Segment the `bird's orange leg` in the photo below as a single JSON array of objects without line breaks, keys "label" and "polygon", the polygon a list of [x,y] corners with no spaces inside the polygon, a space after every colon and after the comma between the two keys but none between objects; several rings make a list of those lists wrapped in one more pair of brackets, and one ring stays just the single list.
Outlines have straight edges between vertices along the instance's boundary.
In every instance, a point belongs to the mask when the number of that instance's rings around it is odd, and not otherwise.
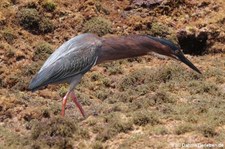
[{"label": "bird's orange leg", "polygon": [[71,96],[73,101],[79,109],[81,113],[83,116],[84,117],[85,117],[85,113],[81,105],[77,99],[75,93],[73,92],[71,92]]},{"label": "bird's orange leg", "polygon": [[71,92],[67,92],[65,96],[63,98],[62,105],[62,109],[61,114],[64,118],[65,113],[65,109],[67,101],[67,99],[69,95]]}]

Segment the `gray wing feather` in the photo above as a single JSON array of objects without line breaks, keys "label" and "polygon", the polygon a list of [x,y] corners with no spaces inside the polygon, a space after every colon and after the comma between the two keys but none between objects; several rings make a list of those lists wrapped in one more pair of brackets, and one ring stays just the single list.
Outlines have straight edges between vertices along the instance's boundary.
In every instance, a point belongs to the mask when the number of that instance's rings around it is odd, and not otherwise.
[{"label": "gray wing feather", "polygon": [[82,37],[86,34],[75,37],[66,42],[55,51],[46,61],[38,73],[35,77],[31,82],[29,88],[29,89],[34,90],[38,89],[39,87],[44,86],[50,83],[62,82],[66,80],[79,74],[83,74],[87,72],[96,63],[98,56],[98,50],[101,45],[97,44],[98,45],[93,45],[93,40],[89,42],[90,41],[84,41]]}]

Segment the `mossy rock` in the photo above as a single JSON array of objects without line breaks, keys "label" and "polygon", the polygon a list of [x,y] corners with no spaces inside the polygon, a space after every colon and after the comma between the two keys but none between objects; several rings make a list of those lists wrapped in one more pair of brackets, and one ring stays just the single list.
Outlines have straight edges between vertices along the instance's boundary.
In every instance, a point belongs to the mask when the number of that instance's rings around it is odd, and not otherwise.
[{"label": "mossy rock", "polygon": [[33,8],[24,8],[20,10],[18,14],[19,22],[20,25],[25,29],[33,33],[38,34],[48,33],[53,31],[54,30],[54,26],[52,22],[47,18],[43,16],[41,16],[37,10]]},{"label": "mossy rock", "polygon": [[109,20],[99,17],[95,17],[89,20],[84,24],[83,31],[84,32],[94,33],[100,36],[103,36],[104,35],[112,32],[111,27],[112,29],[111,22]]}]

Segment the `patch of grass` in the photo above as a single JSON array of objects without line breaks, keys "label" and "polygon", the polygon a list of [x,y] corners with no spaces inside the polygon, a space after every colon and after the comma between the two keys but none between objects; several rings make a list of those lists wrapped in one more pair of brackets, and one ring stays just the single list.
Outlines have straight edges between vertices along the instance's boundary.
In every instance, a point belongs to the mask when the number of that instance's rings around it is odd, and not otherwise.
[{"label": "patch of grass", "polygon": [[31,77],[35,74],[36,74],[42,63],[38,62],[34,63],[32,63],[24,66],[20,71],[15,74],[12,74],[12,77],[10,78],[12,82],[15,82],[11,84],[14,86],[12,88],[16,90],[20,90],[22,91],[27,90],[28,85],[30,80],[31,80]]},{"label": "patch of grass", "polygon": [[28,141],[27,138],[22,137],[13,131],[9,131],[8,129],[3,127],[4,126],[0,126],[0,135],[1,137],[4,141],[5,142],[0,144],[0,148],[9,148],[11,149],[16,148],[20,148],[27,147],[29,143],[29,139]]},{"label": "patch of grass", "polygon": [[190,132],[194,130],[192,125],[191,125],[187,123],[183,124],[182,124],[177,127],[176,126],[175,133],[175,134],[179,135],[183,134],[187,132]]},{"label": "patch of grass", "polygon": [[[152,128],[153,134],[160,135],[164,135],[169,134],[169,131],[168,130],[165,126],[161,125],[163,126],[160,125],[158,126],[156,126]],[[150,129],[151,129],[151,128],[150,127]]]},{"label": "patch of grass", "polygon": [[136,110],[136,109],[140,109],[144,108],[145,109],[150,107],[162,105],[170,103],[174,103],[175,101],[169,94],[163,91],[159,91],[155,94],[147,94],[141,97],[140,97],[137,99],[132,100],[129,106],[131,107],[129,108]]},{"label": "patch of grass", "polygon": [[194,113],[194,115],[190,113],[189,116],[188,114],[185,120],[188,122],[193,123],[197,123],[199,118],[197,114],[196,116]]},{"label": "patch of grass", "polygon": [[114,67],[109,67],[107,70],[108,73],[109,71],[109,75],[116,75],[124,73],[123,72],[122,67],[119,65],[115,66],[114,64]]},{"label": "patch of grass", "polygon": [[129,106],[127,104],[119,102],[118,102],[114,104],[113,103],[111,110],[115,112],[118,111],[116,112],[121,112],[125,113],[130,111]]},{"label": "patch of grass", "polygon": [[35,47],[35,49],[33,59],[35,61],[37,61],[42,60],[40,61],[46,60],[53,51],[50,44],[49,44],[45,42],[42,42],[38,43]]},{"label": "patch of grass", "polygon": [[59,90],[59,94],[61,98],[62,97],[63,98],[66,94],[68,92],[68,88],[64,86],[61,86]]},{"label": "patch of grass", "polygon": [[191,94],[202,94],[207,93],[213,95],[218,95],[219,91],[219,90],[216,84],[203,81],[191,81],[190,83],[189,81],[188,88],[189,89]]},{"label": "patch of grass", "polygon": [[118,101],[122,102],[127,103],[132,101],[132,99],[131,95],[127,92],[115,92],[109,99],[108,97],[108,102],[112,104],[113,103],[120,102]]},{"label": "patch of grass", "polygon": [[18,13],[18,17],[20,25],[27,30],[37,34],[46,33],[52,32],[54,30],[54,26],[51,21],[47,18],[43,16],[41,16],[37,10],[33,8],[22,8]]},{"label": "patch of grass", "polygon": [[52,22],[47,18],[42,18],[41,22],[39,24],[39,31],[42,33],[49,33],[53,31],[54,30],[54,26]]},{"label": "patch of grass", "polygon": [[97,81],[102,79],[102,75],[96,72],[94,73],[92,73],[90,79],[91,77],[91,81]]},{"label": "patch of grass", "polygon": [[166,36],[171,34],[171,32],[172,32],[170,27],[164,24],[156,22],[153,22],[150,26],[149,32],[150,30],[150,35],[155,36],[166,37]]},{"label": "patch of grass", "polygon": [[70,121],[67,119],[59,117],[52,117],[54,118],[46,119],[48,120],[42,122],[38,122],[32,129],[31,134],[31,138],[35,141],[35,145],[39,147],[38,143],[44,144],[48,146],[48,147],[61,148],[72,148],[73,144],[72,146],[71,139],[73,138],[73,134],[77,131],[77,127],[75,124],[75,122]]},{"label": "patch of grass", "polygon": [[31,30],[38,30],[39,28],[39,24],[41,20],[41,17],[36,9],[32,8],[24,8],[20,10],[18,16],[20,25],[26,29]]},{"label": "patch of grass", "polygon": [[107,116],[106,117],[106,121],[108,126],[104,127],[104,130],[98,134],[96,139],[101,141],[105,141],[122,132],[127,133],[128,131],[133,129],[132,122],[132,121],[128,119],[121,114],[117,112],[115,112]]},{"label": "patch of grass", "polygon": [[42,64],[38,62],[34,62],[30,64],[25,66],[26,67],[22,68],[22,74],[20,75],[27,76],[32,76],[36,74],[38,70],[39,68],[40,70],[41,65]]},{"label": "patch of grass", "polygon": [[86,139],[90,139],[89,130],[87,129],[79,128],[78,130],[78,134],[81,138]]},{"label": "patch of grass", "polygon": [[188,73],[181,67],[174,64],[173,64],[166,66],[155,69],[144,68],[136,70],[135,71],[131,73],[119,83],[118,88],[122,91],[126,90],[130,88],[135,88],[140,85],[145,84],[147,85],[149,89],[155,91],[155,90],[160,83],[165,83],[169,82],[171,83],[181,81],[193,80],[197,80],[201,79],[199,75],[192,73]]},{"label": "patch of grass", "polygon": [[198,129],[201,134],[205,137],[210,138],[215,136],[219,134],[215,131],[215,127],[212,125],[203,125],[198,127],[200,128]]},{"label": "patch of grass", "polygon": [[[164,2],[163,3],[163,4],[157,7],[155,11],[159,14],[165,15],[169,15],[169,17],[172,13],[173,14],[173,16],[177,10],[176,8],[180,6],[181,5],[185,5],[187,2],[184,0],[175,0],[177,1],[172,0],[168,0]],[[173,12],[174,10],[175,12]]]},{"label": "patch of grass", "polygon": [[208,103],[212,105],[210,107],[207,112],[208,113],[206,113],[201,117],[204,117],[204,121],[209,124],[217,126],[221,126],[225,124],[225,113],[224,109],[225,105],[224,103],[219,103],[217,106],[213,107],[214,105],[212,103]]},{"label": "patch of grass", "polygon": [[13,44],[15,39],[18,37],[12,32],[14,31],[7,29],[5,29],[2,34],[4,35],[2,35],[5,40],[10,44]]},{"label": "patch of grass", "polygon": [[144,109],[143,110],[137,111],[133,113],[133,120],[134,124],[138,125],[139,126],[144,126],[148,124],[152,125],[156,125],[161,123],[160,122],[158,118],[155,114],[155,113],[148,111]]},{"label": "patch of grass", "polygon": [[103,101],[106,99],[110,96],[112,92],[110,90],[106,89],[101,89],[103,90],[96,91],[96,97],[99,99]]},{"label": "patch of grass", "polygon": [[42,7],[47,11],[50,12],[52,12],[56,9],[57,5],[51,0],[46,0],[42,3]]},{"label": "patch of grass", "polygon": [[[225,81],[225,74],[223,70],[219,68],[209,68],[211,69],[207,69],[204,73],[205,79],[210,78],[213,82],[214,80],[216,84],[223,84]],[[217,64],[220,65],[221,65],[221,63]],[[225,67],[225,64],[224,65]]]},{"label": "patch of grass", "polygon": [[5,55],[9,58],[13,58],[15,55],[16,54],[16,50],[15,49],[10,47],[10,49],[9,47],[5,53]]},{"label": "patch of grass", "polygon": [[12,89],[17,90],[23,91],[27,90],[28,84],[29,84],[29,80],[28,79],[24,79],[26,78],[24,77],[20,78],[15,78],[17,79],[15,84],[13,85]]},{"label": "patch of grass", "polygon": [[108,20],[101,17],[95,17],[91,19],[86,22],[85,23],[83,28],[83,32],[95,33],[96,34],[100,36],[103,36],[104,35],[112,32],[111,27],[111,22]]},{"label": "patch of grass", "polygon": [[175,102],[172,98],[171,96],[170,98],[170,95],[164,91],[160,91],[156,92],[156,94],[149,98],[150,102],[151,102],[150,105],[154,106],[155,105],[159,105],[165,103],[174,103]]},{"label": "patch of grass", "polygon": [[122,80],[119,84],[118,87],[120,91],[124,91],[129,89],[130,88],[135,88],[135,87],[144,83],[149,79],[147,77],[149,73],[151,76],[151,69],[141,69],[136,71],[135,71],[130,74],[124,78]]},{"label": "patch of grass", "polygon": [[103,146],[101,142],[99,141],[95,141],[92,145],[92,149],[103,149]]}]

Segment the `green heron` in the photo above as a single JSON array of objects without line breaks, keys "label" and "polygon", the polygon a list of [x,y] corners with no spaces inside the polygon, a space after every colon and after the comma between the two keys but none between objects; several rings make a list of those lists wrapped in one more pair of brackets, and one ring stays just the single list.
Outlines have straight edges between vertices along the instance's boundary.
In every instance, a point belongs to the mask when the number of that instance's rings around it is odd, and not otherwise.
[{"label": "green heron", "polygon": [[63,99],[62,108],[62,115],[65,116],[65,108],[67,100],[70,95],[73,101],[79,109],[82,115],[85,116],[85,113],[74,92],[74,89],[81,79],[84,74],[91,69],[94,65],[105,62],[105,61],[121,59],[146,55],[150,53],[155,53],[166,56],[171,57],[184,63],[197,72],[201,73],[184,55],[180,48],[170,41],[162,38],[153,37],[148,35],[133,35],[117,37],[103,37],[101,38],[94,34],[87,33],[76,36],[63,44],[53,53],[50,56],[43,65],[39,71],[32,80],[29,86],[30,90],[34,91],[40,88],[49,84],[66,82],[70,84],[69,90],[66,94]]}]

